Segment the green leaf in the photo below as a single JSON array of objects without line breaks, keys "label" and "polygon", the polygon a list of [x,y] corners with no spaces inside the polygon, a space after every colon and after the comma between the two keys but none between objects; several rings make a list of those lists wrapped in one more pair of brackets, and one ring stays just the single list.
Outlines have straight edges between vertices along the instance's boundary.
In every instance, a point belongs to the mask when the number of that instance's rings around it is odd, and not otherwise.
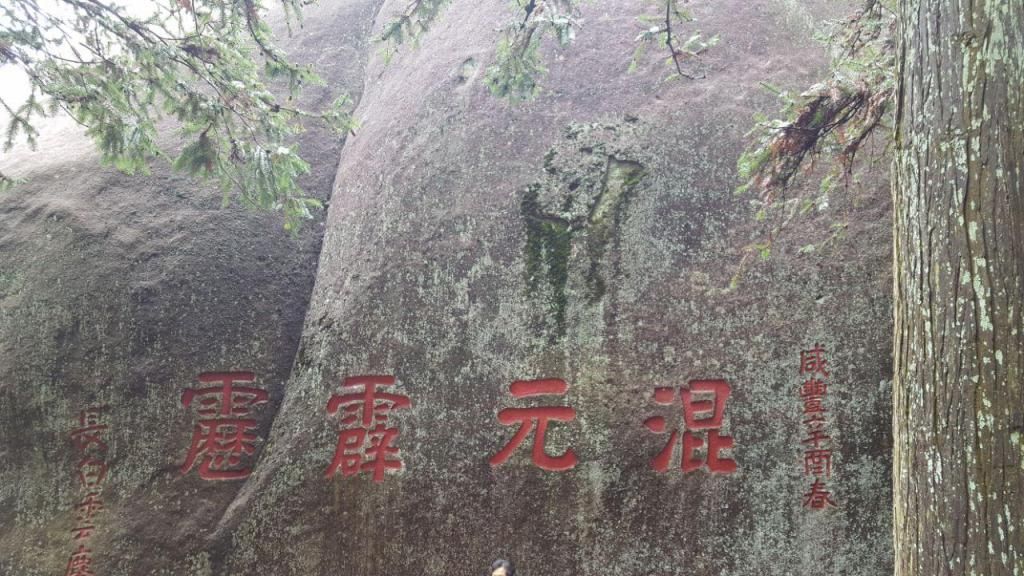
[{"label": "green leaf", "polygon": [[[286,223],[294,229],[320,205],[305,196],[297,181],[309,166],[296,154],[293,143],[304,119],[317,120],[340,132],[356,125],[350,114],[351,101],[340,97],[325,109],[309,110],[294,106],[302,87],[324,83],[310,66],[295,65],[274,43],[270,28],[262,17],[261,2],[197,2],[193,3],[153,2],[148,16],[141,19],[111,2],[66,2],[60,15],[46,11],[34,0],[8,0],[0,9],[0,46],[20,55],[16,62],[32,83],[31,95],[17,106],[0,106],[8,114],[5,149],[20,141],[36,144],[35,120],[64,109],[82,124],[100,152],[102,161],[128,173],[148,172],[151,162],[170,159],[176,169],[216,180],[228,201],[237,197],[244,205],[283,211]],[[157,142],[156,127],[165,116],[176,122],[184,146],[163,146]],[[301,24],[301,0],[283,0],[287,24]],[[275,78],[288,86],[288,93],[280,97],[267,86]],[[440,0],[426,0],[433,8]]]}]

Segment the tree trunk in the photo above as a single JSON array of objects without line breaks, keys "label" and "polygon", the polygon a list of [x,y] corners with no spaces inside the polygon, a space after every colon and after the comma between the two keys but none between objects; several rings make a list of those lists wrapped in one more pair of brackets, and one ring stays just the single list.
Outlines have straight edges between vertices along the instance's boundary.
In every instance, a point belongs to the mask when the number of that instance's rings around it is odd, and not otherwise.
[{"label": "tree trunk", "polygon": [[1024,392],[1021,381],[1024,372],[1024,115],[1024,3],[1019,0],[905,0],[900,3],[900,59],[894,188],[895,330],[894,439],[894,532],[897,576],[984,575],[1024,575]]}]

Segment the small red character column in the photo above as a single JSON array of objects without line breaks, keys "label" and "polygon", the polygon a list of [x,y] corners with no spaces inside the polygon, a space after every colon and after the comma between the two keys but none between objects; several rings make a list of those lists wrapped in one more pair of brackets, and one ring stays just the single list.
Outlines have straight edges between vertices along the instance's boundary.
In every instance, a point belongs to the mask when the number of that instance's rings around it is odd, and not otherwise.
[{"label": "small red character column", "polygon": [[830,439],[826,432],[827,421],[824,400],[827,390],[827,385],[824,379],[829,376],[825,351],[818,343],[810,350],[801,351],[800,375],[806,379],[799,390],[803,406],[803,413],[807,436],[801,441],[806,447],[804,453],[804,476],[815,478],[808,492],[803,495],[803,506],[814,509],[823,509],[829,506],[836,506],[826,485],[824,480],[830,478],[832,473],[832,451],[828,446]]},{"label": "small red character column", "polygon": [[333,459],[325,474],[329,478],[340,470],[343,476],[352,476],[362,472],[372,472],[374,482],[383,482],[387,470],[401,470],[403,464],[400,458],[400,449],[393,445],[399,434],[398,427],[388,427],[388,419],[392,410],[411,408],[411,400],[405,395],[379,391],[378,388],[393,386],[396,380],[394,376],[353,376],[345,379],[341,386],[342,391],[353,390],[348,394],[332,395],[327,406],[328,413],[333,415],[343,408],[341,421],[342,427]]},{"label": "small red character column", "polygon": [[65,576],[96,576],[91,566],[92,562],[91,550],[84,547],[84,545],[80,545],[76,552],[72,553],[66,568]]},{"label": "small red character column", "polygon": [[[711,473],[731,473],[737,470],[736,461],[721,456],[721,451],[734,447],[733,437],[720,434],[726,403],[731,391],[729,384],[724,380],[695,380],[679,390],[682,403],[683,420],[686,428],[682,435],[682,452],[680,468],[685,474],[706,466]],[[679,438],[678,429],[673,429],[665,446],[651,462],[651,467],[659,472],[667,472],[671,466],[672,457]],[[676,389],[669,387],[655,388],[653,399],[656,404],[667,406],[675,405]],[[644,425],[653,432],[663,434],[668,427],[665,417],[653,416],[644,421]],[[705,440],[694,432],[706,430],[706,456],[702,460],[697,454],[697,450],[705,446]],[[696,399],[697,394],[704,399]]]},{"label": "small red character column", "polygon": [[72,532],[77,548],[70,556],[65,571],[65,576],[96,576],[92,566],[92,552],[87,545],[96,528],[95,521],[98,513],[105,509],[101,494],[108,470],[106,460],[108,446],[103,437],[108,432],[108,425],[103,422],[104,407],[90,407],[79,412],[78,427],[71,432],[70,438],[79,459],[77,466],[77,475],[84,497],[76,506],[76,521]]},{"label": "small red character column", "polygon": [[250,383],[256,380],[253,372],[215,372],[200,374],[198,378],[201,383],[219,383],[217,386],[186,390],[182,395],[182,405],[188,409],[194,402],[199,419],[196,423],[190,448],[185,461],[180,470],[183,476],[198,464],[198,475],[205,480],[225,480],[244,479],[250,474],[251,468],[243,462],[243,457],[249,458],[255,451],[255,444],[259,439],[255,432],[259,422],[249,416],[254,407],[268,401],[268,393],[260,388],[245,386],[236,386],[235,383]]},{"label": "small red character column", "polygon": [[[577,463],[577,457],[571,448],[559,456],[549,456],[545,450],[545,437],[549,421],[569,422],[575,418],[576,412],[574,408],[565,406],[541,406],[543,407],[509,408],[502,409],[498,415],[499,422],[504,425],[519,424],[519,428],[508,444],[490,459],[490,465],[495,466],[503,464],[536,427],[531,454],[533,463],[540,468],[549,471],[563,471],[573,468]],[[538,396],[555,395],[564,396],[569,385],[561,379],[542,379],[529,381],[516,381],[511,384],[510,391],[513,397],[517,399]]]}]

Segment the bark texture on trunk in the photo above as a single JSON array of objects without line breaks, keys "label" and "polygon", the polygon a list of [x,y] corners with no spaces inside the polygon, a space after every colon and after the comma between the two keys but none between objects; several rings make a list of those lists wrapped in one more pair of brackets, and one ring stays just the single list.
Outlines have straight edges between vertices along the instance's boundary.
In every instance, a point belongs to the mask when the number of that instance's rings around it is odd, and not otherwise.
[{"label": "bark texture on trunk", "polygon": [[1024,3],[1019,0],[906,0],[900,3],[900,76],[896,158],[894,168],[895,363],[894,410],[894,532],[897,576],[985,575],[1024,575],[1024,387],[1024,326],[1021,319],[1024,302]]}]

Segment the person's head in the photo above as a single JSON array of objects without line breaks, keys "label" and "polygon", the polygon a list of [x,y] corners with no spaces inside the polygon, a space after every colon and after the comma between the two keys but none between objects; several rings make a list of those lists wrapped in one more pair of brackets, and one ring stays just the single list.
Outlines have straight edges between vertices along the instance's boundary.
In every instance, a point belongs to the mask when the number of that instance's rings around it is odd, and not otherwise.
[{"label": "person's head", "polygon": [[499,559],[492,563],[490,572],[490,576],[515,576],[515,570],[514,566],[509,560]]}]

